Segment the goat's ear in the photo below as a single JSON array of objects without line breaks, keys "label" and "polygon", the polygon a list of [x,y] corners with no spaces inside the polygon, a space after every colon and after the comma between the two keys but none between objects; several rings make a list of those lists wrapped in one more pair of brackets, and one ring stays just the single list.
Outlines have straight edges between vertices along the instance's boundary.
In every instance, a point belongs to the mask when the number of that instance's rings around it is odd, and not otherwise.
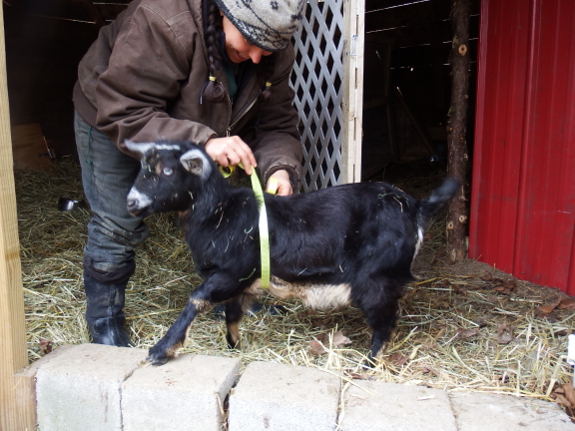
[{"label": "goat's ear", "polygon": [[184,153],[180,158],[182,164],[186,170],[195,175],[199,176],[203,179],[207,178],[211,172],[211,166],[210,162],[204,153],[200,149],[195,148]]},{"label": "goat's ear", "polygon": [[140,156],[140,158],[143,158],[146,153],[151,149],[156,147],[156,143],[150,142],[152,143],[136,143],[129,140],[125,140],[124,143],[125,148],[129,151]]}]

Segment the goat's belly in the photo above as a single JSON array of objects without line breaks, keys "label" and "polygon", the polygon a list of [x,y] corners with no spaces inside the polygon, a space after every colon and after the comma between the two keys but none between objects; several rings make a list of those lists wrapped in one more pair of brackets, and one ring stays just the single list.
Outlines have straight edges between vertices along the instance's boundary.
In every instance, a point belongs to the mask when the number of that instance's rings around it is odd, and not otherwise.
[{"label": "goat's belly", "polygon": [[[341,284],[337,285],[309,283],[289,283],[272,275],[270,282],[269,291],[274,297],[280,299],[299,298],[307,306],[314,309],[326,309],[351,305],[351,288],[349,284]],[[262,293],[259,279],[249,289],[255,294]]]}]

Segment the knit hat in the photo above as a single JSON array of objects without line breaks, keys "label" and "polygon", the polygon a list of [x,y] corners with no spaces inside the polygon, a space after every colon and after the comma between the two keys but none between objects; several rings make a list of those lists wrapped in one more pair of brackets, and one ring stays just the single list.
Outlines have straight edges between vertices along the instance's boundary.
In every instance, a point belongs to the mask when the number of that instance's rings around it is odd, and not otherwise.
[{"label": "knit hat", "polygon": [[303,11],[307,0],[215,0],[217,6],[250,43],[266,51],[275,52],[286,48],[292,36],[298,28],[303,16]]}]

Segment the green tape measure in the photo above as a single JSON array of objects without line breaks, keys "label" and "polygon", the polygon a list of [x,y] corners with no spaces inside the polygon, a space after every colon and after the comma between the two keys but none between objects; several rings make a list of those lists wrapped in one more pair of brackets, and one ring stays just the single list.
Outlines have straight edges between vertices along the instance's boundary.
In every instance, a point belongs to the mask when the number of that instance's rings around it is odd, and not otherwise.
[{"label": "green tape measure", "polygon": [[[264,193],[260,181],[254,168],[253,167],[250,176],[252,188],[258,205],[259,215],[259,224],[258,224],[260,243],[261,265],[261,288],[265,289],[269,288],[271,272],[270,265],[270,255],[269,232],[267,214],[265,204]],[[226,168],[220,166],[220,171],[225,178],[229,177],[235,169],[233,165]],[[273,195],[277,190],[277,178],[272,178],[273,181],[270,184],[269,190]],[[239,165],[243,170],[243,167],[240,163]]]}]

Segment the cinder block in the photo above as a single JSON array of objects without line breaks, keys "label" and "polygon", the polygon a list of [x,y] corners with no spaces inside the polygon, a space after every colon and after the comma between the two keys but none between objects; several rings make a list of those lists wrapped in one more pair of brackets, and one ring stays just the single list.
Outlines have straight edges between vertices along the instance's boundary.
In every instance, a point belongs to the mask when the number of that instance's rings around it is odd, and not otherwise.
[{"label": "cinder block", "polygon": [[225,399],[239,374],[240,363],[237,359],[196,355],[182,355],[157,368],[152,365],[138,369],[122,386],[122,406],[124,431],[166,431],[191,430],[218,431],[222,429],[222,410]]},{"label": "cinder block", "polygon": [[265,362],[253,362],[247,366],[230,397],[229,406],[229,431],[281,431],[324,431],[336,429],[337,413],[341,382],[338,376],[317,369]]},{"label": "cinder block", "polygon": [[68,349],[55,360],[39,366],[36,376],[37,410],[39,427],[43,431],[89,431],[96,430],[109,431],[122,429],[120,403],[121,399],[120,388],[123,381],[134,372],[147,356],[147,351],[142,349],[124,348],[94,344],[81,344]]},{"label": "cinder block", "polygon": [[354,384],[349,386],[343,395],[344,406],[340,413],[338,430],[347,431],[457,431],[448,396],[444,391],[418,386],[372,381],[353,380]]},{"label": "cinder block", "polygon": [[16,373],[15,378],[16,383],[15,392],[17,403],[20,409],[21,414],[25,421],[26,428],[30,430],[36,429],[37,422],[36,386],[36,373],[40,366],[49,362],[56,360],[62,354],[74,345],[62,345],[46,355]]},{"label": "cinder block", "polygon": [[567,415],[557,404],[540,400],[509,395],[482,393],[457,393],[449,395],[455,413],[459,431],[551,431],[575,431],[575,426]]}]

